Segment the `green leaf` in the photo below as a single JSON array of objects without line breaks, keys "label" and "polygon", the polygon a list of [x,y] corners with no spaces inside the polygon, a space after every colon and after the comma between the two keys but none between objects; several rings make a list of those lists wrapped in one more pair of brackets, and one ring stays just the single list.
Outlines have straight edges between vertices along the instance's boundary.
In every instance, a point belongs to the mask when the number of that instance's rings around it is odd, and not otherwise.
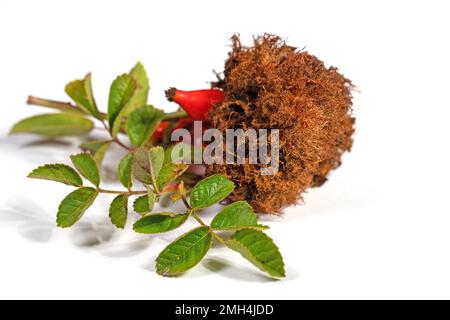
[{"label": "green leaf", "polygon": [[70,227],[80,220],[84,213],[93,203],[97,197],[98,193],[96,189],[87,187],[82,188],[78,189],[68,195],[62,202],[59,207],[57,217],[57,226],[63,228]]},{"label": "green leaf", "polygon": [[141,147],[134,151],[132,165],[132,172],[136,179],[145,184],[155,184],[160,171],[163,165],[164,159],[164,151],[162,147],[154,147],[149,150],[145,148]]},{"label": "green leaf", "polygon": [[273,240],[261,231],[252,229],[243,229],[235,233],[231,239],[226,242],[228,247],[235,251],[239,252],[244,257],[261,270],[269,274],[270,276],[278,278],[285,277],[285,271],[283,259],[279,251],[278,247],[274,244]]},{"label": "green leaf", "polygon": [[109,140],[105,140],[107,141],[92,141],[86,142],[81,144],[80,147],[83,151],[88,152],[92,155],[94,159],[97,163],[99,167],[100,167],[103,161],[104,157],[110,146],[112,142]]},{"label": "green leaf", "polygon": [[137,89],[134,95],[129,104],[130,107],[133,111],[135,107],[136,108],[146,105],[148,99],[148,95],[150,88],[148,76],[144,66],[142,63],[138,62],[132,69],[129,74],[134,78],[137,84]]},{"label": "green leaf", "polygon": [[158,176],[157,181],[158,189],[161,190],[168,184],[172,182],[178,178],[180,176],[188,169],[188,165],[184,164],[165,163],[162,168]]},{"label": "green leaf", "polygon": [[202,180],[196,184],[192,190],[190,198],[190,203],[191,207],[196,209],[208,207],[224,199],[233,192],[235,186],[233,182],[229,180],[225,177],[220,175],[212,175]]},{"label": "green leaf", "polygon": [[150,212],[152,211],[154,207],[156,202],[157,202],[157,197],[156,193],[154,193],[147,185],[147,192],[148,208],[148,212]]},{"label": "green leaf", "polygon": [[181,142],[179,143],[173,144],[165,149],[165,163],[173,162],[174,163],[186,163],[193,162],[194,158],[193,159],[194,152],[200,152],[202,155],[202,151],[199,147],[187,145],[186,143]]},{"label": "green leaf", "polygon": [[188,232],[180,237],[165,248],[156,259],[156,270],[158,274],[165,276],[173,276],[184,272],[198,264],[208,251],[212,243],[212,237],[209,226],[202,226]]},{"label": "green leaf", "polygon": [[115,137],[119,129],[115,130],[113,129],[117,119],[120,123],[116,125],[120,127],[121,123],[121,118],[118,118],[119,114],[129,101],[133,95],[136,89],[136,82],[131,76],[127,74],[123,74],[115,79],[111,85],[109,97],[108,110],[108,116],[109,126]]},{"label": "green leaf", "polygon": [[82,180],[78,173],[72,168],[66,165],[62,164],[50,164],[39,167],[31,172],[27,177],[35,179],[49,180],[59,182],[68,185],[77,187],[81,187],[83,184]]},{"label": "green leaf", "polygon": [[227,206],[220,211],[215,217],[211,223],[211,228],[218,230],[237,230],[245,228],[267,229],[267,227],[258,224],[257,217],[252,208],[246,201],[237,201]]},{"label": "green leaf", "polygon": [[66,113],[57,113],[53,114],[44,114],[25,119],[14,125],[10,132],[11,134],[24,133],[28,133],[40,135],[47,137],[70,136],[74,136],[86,134],[92,130],[94,126],[93,122],[82,116]]},{"label": "green leaf", "polygon": [[173,144],[165,148],[165,158],[164,163],[172,163],[172,153],[177,145],[179,144],[177,143],[178,144]]},{"label": "green leaf", "polygon": [[119,179],[122,184],[125,188],[130,189],[132,186],[132,179],[131,175],[132,167],[132,160],[133,156],[130,152],[130,154],[128,154],[123,158],[122,159],[119,164],[118,171]]},{"label": "green leaf", "polygon": [[80,108],[87,113],[92,114],[95,118],[100,119],[102,118],[100,113],[98,110],[95,100],[93,96],[92,84],[92,80],[91,73],[88,73],[84,79],[80,80],[76,80],[70,83],[66,86],[65,91]]},{"label": "green leaf", "polygon": [[150,160],[151,171],[156,180],[164,163],[164,150],[162,147],[158,146],[159,147],[152,147],[149,152]]},{"label": "green leaf", "polygon": [[136,199],[133,205],[134,211],[142,215],[146,214],[152,211],[156,202],[157,198],[157,196],[152,190],[148,188],[148,194],[140,197]]},{"label": "green leaf", "polygon": [[119,114],[115,123],[112,130],[113,136],[116,136],[119,130],[124,119],[126,119],[134,110],[147,104],[149,89],[150,88],[149,83],[148,77],[146,71],[144,67],[141,63],[137,63],[130,72],[129,75],[135,80],[136,84],[136,89],[133,95],[127,103],[122,109]]},{"label": "green leaf", "polygon": [[100,176],[98,168],[97,163],[92,156],[86,153],[79,153],[81,154],[73,155],[70,157],[74,165],[79,172],[84,177],[97,187],[99,186],[100,182]]},{"label": "green leaf", "polygon": [[149,206],[149,200],[148,195],[143,195],[145,196],[138,197],[135,201],[133,205],[133,207],[134,211],[140,214],[145,214],[151,211],[150,207]]},{"label": "green leaf", "polygon": [[144,106],[133,111],[130,115],[128,119],[127,129],[128,135],[132,144],[136,146],[140,146],[147,142],[164,116],[164,113],[160,110],[157,109],[152,106]]},{"label": "green leaf", "polygon": [[118,228],[123,229],[124,229],[125,226],[127,221],[128,211],[128,195],[124,194],[120,195],[118,195],[113,201],[111,204],[109,212],[109,216],[112,223],[114,225]]},{"label": "green leaf", "polygon": [[136,150],[133,154],[132,163],[132,174],[136,179],[144,184],[145,184],[149,185],[153,183],[148,164],[149,161],[148,152],[141,152],[140,150]]},{"label": "green leaf", "polygon": [[183,224],[187,220],[188,214],[163,213],[158,213],[145,216],[136,222],[133,227],[133,230],[138,233],[145,234],[151,234],[167,232],[177,228]]}]

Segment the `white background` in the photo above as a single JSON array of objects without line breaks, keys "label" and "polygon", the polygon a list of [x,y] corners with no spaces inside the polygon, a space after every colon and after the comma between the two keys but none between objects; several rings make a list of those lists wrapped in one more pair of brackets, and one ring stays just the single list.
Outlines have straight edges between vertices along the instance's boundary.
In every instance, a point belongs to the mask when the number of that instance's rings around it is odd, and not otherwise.
[{"label": "white background", "polygon": [[[195,298],[450,298],[449,136],[449,34],[450,26],[448,1],[220,1],[35,1],[1,0],[0,5],[0,178],[0,298],[146,298],[150,299]],[[107,217],[108,197],[102,197],[87,213],[78,226],[71,230],[55,229],[55,215],[59,202],[71,189],[55,183],[25,179],[26,174],[40,164],[56,162],[68,163],[68,155],[78,151],[76,139],[58,143],[47,143],[33,136],[6,136],[13,121],[47,110],[24,105],[28,94],[65,100],[64,84],[92,70],[97,103],[105,108],[110,81],[118,74],[125,72],[139,59],[145,64],[151,79],[151,103],[171,111],[176,107],[165,101],[163,91],[170,86],[189,89],[206,87],[213,78],[212,69],[221,70],[228,51],[228,40],[234,32],[240,32],[245,43],[249,43],[253,34],[275,33],[288,39],[289,44],[307,49],[354,81],[359,91],[354,98],[357,127],[354,150],[345,156],[343,166],[334,172],[326,186],[309,191],[304,204],[287,209],[283,218],[262,218],[271,228],[270,232],[284,255],[288,275],[285,281],[271,281],[236,254],[220,248],[211,251],[204,262],[182,277],[166,279],[154,274],[154,258],[166,244],[177,236],[177,232],[154,237],[134,235],[131,230],[113,231]],[[121,151],[115,148],[104,172],[109,182],[114,178],[113,170]]]}]

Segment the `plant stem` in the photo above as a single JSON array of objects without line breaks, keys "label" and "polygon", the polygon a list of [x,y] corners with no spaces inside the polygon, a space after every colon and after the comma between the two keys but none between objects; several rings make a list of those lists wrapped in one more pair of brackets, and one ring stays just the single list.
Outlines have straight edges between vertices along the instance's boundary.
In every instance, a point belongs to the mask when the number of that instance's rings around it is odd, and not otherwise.
[{"label": "plant stem", "polygon": [[[181,197],[184,204],[190,213],[191,216],[202,226],[207,226],[207,225],[194,211],[194,209],[190,208],[190,206],[187,201],[186,197],[184,195]],[[226,241],[221,237],[215,233],[214,233],[212,229],[211,228],[210,232],[213,237],[221,243],[226,246],[227,246]]]},{"label": "plant stem", "polygon": [[163,118],[163,120],[174,120],[182,118],[184,118],[188,117],[188,114],[184,111],[175,111],[177,112],[167,113],[165,114]]},{"label": "plant stem", "polygon": [[117,144],[128,151],[132,151],[132,148],[129,147],[124,144],[116,137],[111,140],[111,141]]},{"label": "plant stem", "polygon": [[190,206],[187,200],[185,195],[182,195],[181,198],[183,202],[183,203],[189,211],[190,210],[191,210]]},{"label": "plant stem", "polygon": [[132,149],[122,143],[118,138],[119,137],[114,137],[111,132],[108,126],[108,125],[104,119],[100,120],[105,130],[108,132],[112,139],[111,141],[117,144],[128,151],[132,151]]},{"label": "plant stem", "polygon": [[[65,112],[75,112],[81,114],[86,115],[86,113],[76,105],[69,102],[64,102],[53,100],[46,99],[33,96],[29,96],[26,104],[41,106],[59,110]],[[164,115],[163,120],[174,120],[182,118],[188,117],[188,114],[184,111],[177,111],[175,112],[167,113]],[[110,131],[105,121],[107,118],[107,113],[100,113],[101,117],[100,121],[107,132]],[[117,137],[113,137],[112,141],[122,147],[128,151],[132,151],[132,149],[127,146],[120,141]]]},{"label": "plant stem", "polygon": [[[37,97],[33,96],[29,96],[26,104],[32,105],[41,106],[55,109],[63,111],[77,112],[79,113],[86,114],[78,106],[69,102],[65,102],[47,99]],[[188,114],[184,111],[175,111],[177,112],[166,113],[163,118],[163,120],[174,120],[188,117]],[[102,119],[107,119],[107,113],[100,113]]]},{"label": "plant stem", "polygon": [[73,104],[67,102],[63,102],[52,100],[40,98],[39,97],[29,96],[27,100],[27,104],[30,105],[42,106],[45,107],[59,110],[67,112],[75,112],[83,114],[85,113],[77,106]]},{"label": "plant stem", "polygon": [[192,212],[191,214],[198,223],[203,226],[207,226],[206,225],[196,213]]},{"label": "plant stem", "polygon": [[212,231],[211,232],[212,236],[225,246],[227,246],[227,244],[225,240],[221,237]]},{"label": "plant stem", "polygon": [[96,190],[100,193],[111,194],[115,194],[119,195],[123,194],[134,195],[143,195],[149,193],[146,191],[131,191],[133,190],[125,191],[121,191],[102,189],[100,188]]},{"label": "plant stem", "polygon": [[[207,225],[197,214],[192,211],[191,215],[192,215],[197,222],[202,226],[207,226]],[[211,230],[210,232],[212,236],[224,245],[227,246],[226,241],[221,237],[215,233],[214,233],[212,229]]]},{"label": "plant stem", "polygon": [[109,132],[109,131],[108,125],[105,120],[101,120],[101,122],[105,130]]}]

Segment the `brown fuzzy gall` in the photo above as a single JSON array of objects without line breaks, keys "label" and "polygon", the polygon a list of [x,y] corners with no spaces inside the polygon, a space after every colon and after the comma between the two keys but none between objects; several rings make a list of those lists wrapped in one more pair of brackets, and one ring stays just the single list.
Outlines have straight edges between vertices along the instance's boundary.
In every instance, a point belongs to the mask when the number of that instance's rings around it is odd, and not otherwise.
[{"label": "brown fuzzy gall", "polygon": [[247,200],[258,213],[280,213],[283,208],[299,201],[303,192],[310,187],[319,186],[324,183],[329,172],[340,165],[342,153],[351,149],[354,129],[354,119],[352,115],[352,83],[338,72],[335,67],[328,68],[316,57],[296,48],[289,46],[277,36],[267,34],[254,39],[254,45],[250,47],[242,46],[238,36],[232,37],[232,49],[225,64],[224,79],[212,85],[224,89],[225,99],[223,103],[212,108],[207,116],[212,127],[222,130],[231,128],[280,129],[280,161],[278,174],[264,176],[260,174],[261,165],[210,165],[207,169],[208,174],[216,173],[226,175],[236,183],[236,188],[229,200]]}]

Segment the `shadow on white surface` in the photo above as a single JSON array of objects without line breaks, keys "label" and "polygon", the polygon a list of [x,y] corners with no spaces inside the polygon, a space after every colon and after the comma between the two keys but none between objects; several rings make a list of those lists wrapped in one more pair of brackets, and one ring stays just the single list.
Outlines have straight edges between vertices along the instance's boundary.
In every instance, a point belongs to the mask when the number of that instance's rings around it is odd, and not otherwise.
[{"label": "shadow on white surface", "polygon": [[41,139],[37,138],[39,139],[32,140],[21,145],[22,148],[44,147],[60,148],[62,147],[65,148],[70,147],[73,145],[70,141],[51,139]]},{"label": "shadow on white surface", "polygon": [[[149,250],[153,242],[157,241],[156,247],[165,246],[177,237],[172,233],[149,236],[144,236],[130,232],[130,230],[121,231],[116,229],[111,223],[106,215],[99,216],[93,215],[86,216],[73,227],[62,231],[56,227],[54,212],[50,212],[29,199],[26,195],[17,195],[9,198],[0,210],[0,227],[16,228],[18,234],[27,240],[38,243],[56,243],[65,242],[83,252],[88,253],[93,252],[109,258],[130,259]],[[60,162],[68,159],[69,154],[76,152],[78,143],[75,139],[59,140],[40,139],[32,136],[13,136],[0,138],[0,148],[2,153],[13,161],[19,155],[26,165],[35,166],[45,163]],[[253,267],[234,263],[232,258],[225,260],[212,254],[204,259],[198,267],[180,276],[186,279],[205,277],[212,273],[230,280],[252,283],[271,282],[277,282]],[[155,258],[158,252],[150,252],[151,258],[142,257],[141,267],[151,273],[155,273]],[[107,163],[102,169],[102,179],[107,175],[106,182],[117,180],[116,173]],[[185,210],[181,203],[171,204],[168,197],[161,207],[168,206],[175,211]],[[206,220],[210,220],[218,208],[211,208],[211,210],[204,210],[200,213]],[[265,216],[260,217],[266,222],[282,221],[283,217]],[[214,241],[213,248],[219,250],[225,250],[224,245]],[[120,154],[112,150],[110,155],[115,157]],[[133,223],[134,218],[131,214],[129,224]],[[236,260],[241,259],[237,254]],[[118,159],[111,159],[112,163]]]},{"label": "shadow on white surface", "polygon": [[[150,245],[154,238],[148,238],[124,243],[117,243],[109,245],[106,245],[101,248],[101,254],[109,257],[116,258],[126,258],[134,256],[139,254],[148,249]],[[154,272],[154,269],[151,271]]]},{"label": "shadow on white surface", "polygon": [[50,241],[54,228],[54,222],[44,209],[33,202],[24,198],[17,198],[19,197],[10,199],[6,202],[6,206],[0,210],[0,224],[3,226],[13,223],[17,224],[17,230],[20,235],[29,240],[40,243],[45,243]]},{"label": "shadow on white surface", "polygon": [[102,221],[98,223],[86,222],[81,221],[69,230],[71,231],[70,236],[72,242],[76,247],[85,248],[91,248],[99,246],[107,243],[112,240],[115,231],[111,224],[106,221]]},{"label": "shadow on white surface", "polygon": [[[224,259],[212,256],[210,257],[207,256],[194,268],[188,272],[169,278],[175,278],[192,279],[204,277],[208,275],[215,274],[227,279],[235,281],[254,283],[264,283],[277,282],[277,280],[269,277],[250,266],[246,267],[239,266]],[[141,264],[141,268],[150,272],[154,272],[156,267],[155,259],[148,259],[148,260]]]},{"label": "shadow on white surface", "polygon": [[[70,138],[48,139],[30,135],[13,135],[11,136],[5,136],[0,138],[0,151],[7,156],[14,156],[18,154],[22,154],[21,161],[28,163],[34,167],[47,163],[70,163],[69,155],[83,151],[78,147],[84,140],[89,141],[94,139],[85,140],[87,139]],[[117,182],[117,163],[124,153],[119,151],[116,146],[111,145],[102,167],[102,179],[103,183],[113,183]],[[106,138],[104,137],[98,137],[98,141]]]},{"label": "shadow on white surface", "polygon": [[21,154],[20,161],[37,166],[40,164],[45,163],[60,162],[63,155],[68,156],[68,151],[74,149],[77,145],[75,139],[44,139],[29,135],[14,135],[10,136],[4,136],[0,138],[0,151],[4,157],[15,157]]},{"label": "shadow on white surface", "polygon": [[[106,256],[120,258],[133,256],[140,253],[148,247],[153,237],[132,239],[122,243],[121,237],[116,235],[117,231],[106,218],[100,222],[88,222],[82,221],[72,228],[66,234],[72,245],[82,250],[94,250],[99,253]],[[5,227],[16,227],[19,235],[30,241],[40,243],[47,243],[51,241],[54,234],[58,229],[55,224],[54,218],[44,209],[28,199],[23,197],[13,197],[6,201],[6,205],[0,211],[0,226]]]},{"label": "shadow on white surface", "polygon": [[267,282],[276,282],[277,280],[273,279],[258,271],[250,267],[241,267],[226,260],[221,258],[214,257],[204,258],[204,260],[202,263],[203,266],[210,271],[228,279],[237,281],[254,282],[262,283]]},{"label": "shadow on white surface", "polygon": [[130,236],[125,233],[127,231],[119,231],[111,224],[109,220],[105,219],[97,223],[81,222],[73,228],[70,236],[74,245],[84,250],[92,250],[102,255],[113,258],[126,258],[135,256],[141,253],[149,247],[154,238],[150,236],[145,238],[138,235],[134,235]]}]

